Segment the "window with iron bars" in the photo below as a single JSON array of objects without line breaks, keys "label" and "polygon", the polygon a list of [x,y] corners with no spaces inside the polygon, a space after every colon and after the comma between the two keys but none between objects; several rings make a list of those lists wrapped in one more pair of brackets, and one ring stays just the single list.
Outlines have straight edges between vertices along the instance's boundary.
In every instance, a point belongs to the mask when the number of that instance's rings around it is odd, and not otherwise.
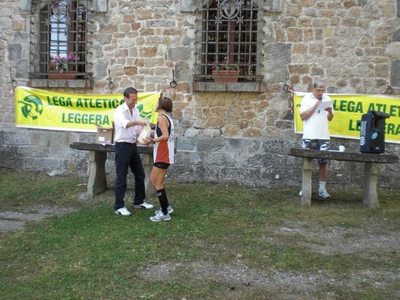
[{"label": "window with iron bars", "polygon": [[262,5],[262,1],[224,0],[209,1],[202,9],[196,9],[196,21],[197,25],[196,34],[196,46],[195,59],[196,73],[193,78],[198,81],[212,81],[219,76],[215,70],[238,70],[237,74],[228,75],[232,77],[237,77],[239,82],[249,82],[262,81],[263,77],[260,73],[261,61],[259,48],[262,47],[262,41],[260,28],[262,23],[262,8],[259,8],[257,4]]},{"label": "window with iron bars", "polygon": [[89,0],[39,0],[32,3],[30,39],[30,78],[48,78],[50,74],[57,73],[61,79],[72,72],[74,74],[73,78],[82,79],[88,78],[90,74],[87,71],[87,35],[88,11],[87,9]]}]

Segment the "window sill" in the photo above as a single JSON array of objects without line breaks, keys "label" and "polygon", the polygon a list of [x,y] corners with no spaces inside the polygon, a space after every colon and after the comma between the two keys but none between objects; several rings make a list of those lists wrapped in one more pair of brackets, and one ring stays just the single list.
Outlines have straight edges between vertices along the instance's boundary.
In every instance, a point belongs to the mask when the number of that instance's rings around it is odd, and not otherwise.
[{"label": "window sill", "polygon": [[237,82],[233,83],[229,82],[204,82],[196,81],[192,83],[192,87],[193,91],[198,92],[248,92],[259,93],[266,92],[266,87],[261,81],[255,82]]},{"label": "window sill", "polygon": [[93,89],[94,83],[92,78],[87,78],[89,79],[30,79],[28,83],[28,86],[36,88],[58,88],[81,89]]}]

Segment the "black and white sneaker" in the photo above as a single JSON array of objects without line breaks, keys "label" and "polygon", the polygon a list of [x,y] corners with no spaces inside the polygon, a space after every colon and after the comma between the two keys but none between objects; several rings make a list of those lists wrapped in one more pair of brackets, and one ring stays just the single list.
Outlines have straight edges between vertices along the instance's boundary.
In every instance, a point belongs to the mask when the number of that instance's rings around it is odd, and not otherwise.
[{"label": "black and white sneaker", "polygon": [[141,203],[143,204],[135,205],[134,203],[133,207],[136,209],[152,209],[154,206],[153,205],[146,202]]},{"label": "black and white sneaker", "polygon": [[116,215],[129,216],[131,215],[131,212],[125,207],[123,207],[117,210],[115,210],[115,213]]}]

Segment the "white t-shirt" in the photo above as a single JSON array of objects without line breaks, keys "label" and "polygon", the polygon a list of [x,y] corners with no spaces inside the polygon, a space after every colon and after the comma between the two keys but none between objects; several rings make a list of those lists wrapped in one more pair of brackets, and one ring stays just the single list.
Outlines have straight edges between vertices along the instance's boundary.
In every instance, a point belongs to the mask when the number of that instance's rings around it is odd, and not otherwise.
[{"label": "white t-shirt", "polygon": [[138,125],[127,128],[126,127],[129,121],[136,121],[140,120],[140,112],[136,107],[132,109],[132,114],[130,113],[129,108],[125,102],[120,105],[115,109],[114,114],[114,124],[115,128],[114,135],[114,142],[122,142],[135,143],[137,136],[137,131],[140,126]]},{"label": "white t-shirt", "polygon": [[[309,119],[303,120],[303,139],[309,139],[330,140],[330,137],[328,125],[329,121],[328,120],[328,112],[324,110],[320,110],[316,109]],[[300,114],[308,110],[313,107],[318,100],[312,93],[304,96],[302,100],[300,110]],[[322,99],[323,103],[331,100],[329,96],[323,94]],[[332,108],[332,115],[333,113],[333,106]]]}]

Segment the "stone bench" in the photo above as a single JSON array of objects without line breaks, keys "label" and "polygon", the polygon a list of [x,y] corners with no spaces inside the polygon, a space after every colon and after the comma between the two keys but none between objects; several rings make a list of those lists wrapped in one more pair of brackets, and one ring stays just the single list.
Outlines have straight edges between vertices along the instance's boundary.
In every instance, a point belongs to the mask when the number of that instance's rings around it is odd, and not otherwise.
[{"label": "stone bench", "polygon": [[398,163],[398,155],[379,154],[348,152],[337,152],[313,150],[304,148],[291,148],[289,154],[289,155],[302,158],[302,190],[301,203],[304,205],[311,205],[312,186],[312,159],[324,159],[342,161],[357,162],[364,163],[364,180],[363,203],[372,208],[379,208],[379,203],[377,193],[377,179],[379,172],[379,164],[384,163]]},{"label": "stone bench", "polygon": [[[89,165],[90,163],[89,177],[87,187],[87,196],[91,198],[103,192],[107,189],[107,182],[105,169],[105,165],[107,158],[107,152],[114,152],[116,146],[109,144],[87,143],[75,142],[69,145],[71,149],[89,151]],[[154,195],[154,190],[149,181],[151,171],[153,164],[153,146],[137,145],[139,152],[143,157],[142,161],[143,163],[145,174],[145,191],[147,197]]]}]

